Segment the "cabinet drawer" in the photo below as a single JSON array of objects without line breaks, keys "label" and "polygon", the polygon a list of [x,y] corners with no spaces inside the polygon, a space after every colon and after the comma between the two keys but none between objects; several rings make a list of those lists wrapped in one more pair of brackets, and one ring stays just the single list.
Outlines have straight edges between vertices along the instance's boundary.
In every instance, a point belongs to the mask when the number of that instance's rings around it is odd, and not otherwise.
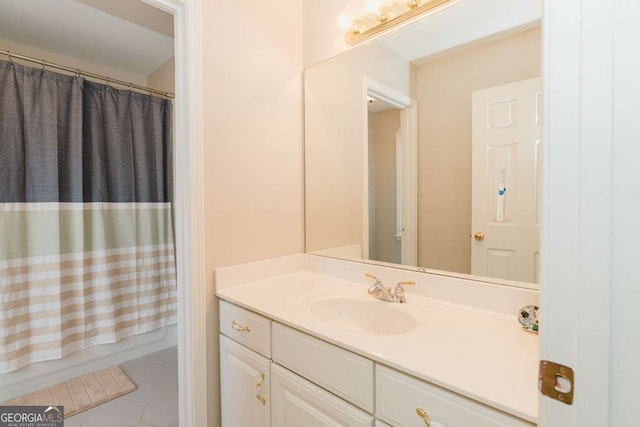
[{"label": "cabinet drawer", "polygon": [[285,427],[371,427],[374,421],[372,416],[297,375],[272,362],[271,371],[272,426]]},{"label": "cabinet drawer", "polygon": [[220,300],[220,331],[226,335],[269,358],[271,357],[271,321],[262,316],[222,300]]},{"label": "cabinet drawer", "polygon": [[370,413],[373,413],[373,362],[367,359],[301,332],[274,322],[273,327],[273,360]]},{"label": "cabinet drawer", "polygon": [[434,425],[445,427],[530,427],[534,425],[453,393],[446,391],[441,388],[377,364],[376,371],[376,416],[394,426],[419,427],[424,427],[425,423],[416,413],[417,408],[421,408],[428,413]]}]

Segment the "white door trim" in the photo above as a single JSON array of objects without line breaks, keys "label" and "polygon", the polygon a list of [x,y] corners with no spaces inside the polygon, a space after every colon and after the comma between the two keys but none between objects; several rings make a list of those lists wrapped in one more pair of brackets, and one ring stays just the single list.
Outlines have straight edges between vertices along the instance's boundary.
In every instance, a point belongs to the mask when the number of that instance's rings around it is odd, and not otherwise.
[{"label": "white door trim", "polygon": [[540,413],[538,423],[542,427],[610,426],[610,354],[612,211],[612,178],[613,130],[612,125],[614,8],[618,2],[595,0],[571,0],[561,1],[544,1],[543,32],[543,118],[543,181],[543,215],[541,239],[541,313],[540,358],[572,367],[576,374],[574,403],[570,406],[543,396],[539,400]]},{"label": "white door trim", "polygon": [[174,203],[177,271],[178,313],[179,426],[184,427],[199,427],[207,425],[207,384],[206,347],[206,297],[204,251],[203,185],[202,72],[201,25],[202,17],[201,0],[143,0],[174,15],[174,37],[176,74],[174,171]]},{"label": "white door trim", "polygon": [[403,233],[401,245],[401,262],[403,265],[418,266],[418,134],[417,130],[418,122],[418,106],[417,101],[410,100],[410,105],[401,110],[401,127],[403,150],[402,187],[402,198],[403,202],[402,215],[402,225],[405,230],[411,230],[411,232]]},{"label": "white door trim", "polygon": [[363,149],[363,204],[362,259],[369,259],[369,196],[368,192],[369,180],[368,166],[369,158],[368,150],[369,146],[368,123],[368,104],[367,97],[371,96],[384,101],[401,111],[400,126],[401,130],[404,155],[402,181],[403,192],[402,197],[404,204],[402,211],[402,223],[406,230],[413,230],[409,233],[403,233],[401,248],[402,264],[417,266],[417,255],[418,251],[417,238],[418,233],[417,208],[417,181],[418,177],[417,156],[417,103],[408,96],[368,77],[363,77],[362,115]]}]

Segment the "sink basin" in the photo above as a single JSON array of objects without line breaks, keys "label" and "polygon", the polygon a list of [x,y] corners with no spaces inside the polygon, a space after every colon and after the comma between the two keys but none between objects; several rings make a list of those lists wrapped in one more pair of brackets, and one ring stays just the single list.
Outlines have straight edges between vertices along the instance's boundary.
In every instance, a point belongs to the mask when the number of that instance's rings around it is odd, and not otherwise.
[{"label": "sink basin", "polygon": [[345,298],[328,298],[314,303],[310,306],[310,310],[314,316],[325,323],[337,328],[346,329],[362,333],[386,335],[403,334],[416,328],[417,322],[412,316],[396,308],[390,303],[375,300],[369,301]]}]

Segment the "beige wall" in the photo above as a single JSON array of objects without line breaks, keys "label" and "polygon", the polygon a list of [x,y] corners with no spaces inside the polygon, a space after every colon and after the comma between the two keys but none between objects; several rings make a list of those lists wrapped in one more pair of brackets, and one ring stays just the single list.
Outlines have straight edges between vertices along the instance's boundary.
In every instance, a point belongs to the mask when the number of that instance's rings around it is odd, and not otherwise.
[{"label": "beige wall", "polygon": [[203,9],[204,140],[205,238],[208,313],[207,318],[207,354],[208,376],[209,426],[218,426],[220,421],[219,402],[218,312],[213,274],[214,268],[296,253],[304,251],[303,199],[302,93],[302,0],[282,0],[275,2],[204,1]]},{"label": "beige wall", "polygon": [[172,57],[151,74],[147,78],[146,86],[161,91],[173,93],[175,92],[175,57]]},{"label": "beige wall", "polygon": [[369,259],[394,263],[401,263],[401,244],[395,240],[397,212],[396,171],[396,133],[400,126],[400,110],[390,109],[386,111],[375,113],[369,113],[368,127],[369,131],[369,208],[370,246]]},{"label": "beige wall", "polygon": [[[0,39],[0,49],[6,50],[45,60],[51,62],[87,71],[144,86],[147,82],[147,76],[141,74],[133,73],[112,68],[75,58],[54,53],[35,47]],[[39,65],[14,59],[15,62],[34,67],[39,67]],[[8,60],[6,56],[0,54],[0,60]],[[53,69],[54,72],[66,73],[62,71]]]},{"label": "beige wall", "polygon": [[333,56],[349,48],[344,36],[346,28],[350,25],[350,20],[367,12],[372,4],[372,0],[304,0],[304,63],[305,67],[315,64]]},{"label": "beige wall", "polygon": [[305,70],[305,146],[306,168],[306,249],[311,252],[353,245],[363,245],[363,207],[364,195],[363,176],[365,113],[363,91],[363,77],[369,77],[404,94],[409,90],[409,63],[382,45],[371,43],[359,47]]},{"label": "beige wall", "polygon": [[540,29],[533,29],[509,37],[440,58],[417,68],[417,97],[419,109],[419,265],[424,267],[470,274],[471,264],[470,254],[471,216],[471,91],[541,76],[541,42]]}]

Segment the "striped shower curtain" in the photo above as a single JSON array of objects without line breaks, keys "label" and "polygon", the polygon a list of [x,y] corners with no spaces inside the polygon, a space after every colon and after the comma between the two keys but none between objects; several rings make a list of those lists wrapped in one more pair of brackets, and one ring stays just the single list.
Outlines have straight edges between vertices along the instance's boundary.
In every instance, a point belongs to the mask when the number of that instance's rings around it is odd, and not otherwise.
[{"label": "striped shower curtain", "polygon": [[171,104],[168,100],[109,87],[76,77],[0,61],[0,373],[11,372],[34,362],[61,358],[74,351],[105,343],[113,343],[125,337],[150,331],[176,322],[176,286],[171,201]]}]

